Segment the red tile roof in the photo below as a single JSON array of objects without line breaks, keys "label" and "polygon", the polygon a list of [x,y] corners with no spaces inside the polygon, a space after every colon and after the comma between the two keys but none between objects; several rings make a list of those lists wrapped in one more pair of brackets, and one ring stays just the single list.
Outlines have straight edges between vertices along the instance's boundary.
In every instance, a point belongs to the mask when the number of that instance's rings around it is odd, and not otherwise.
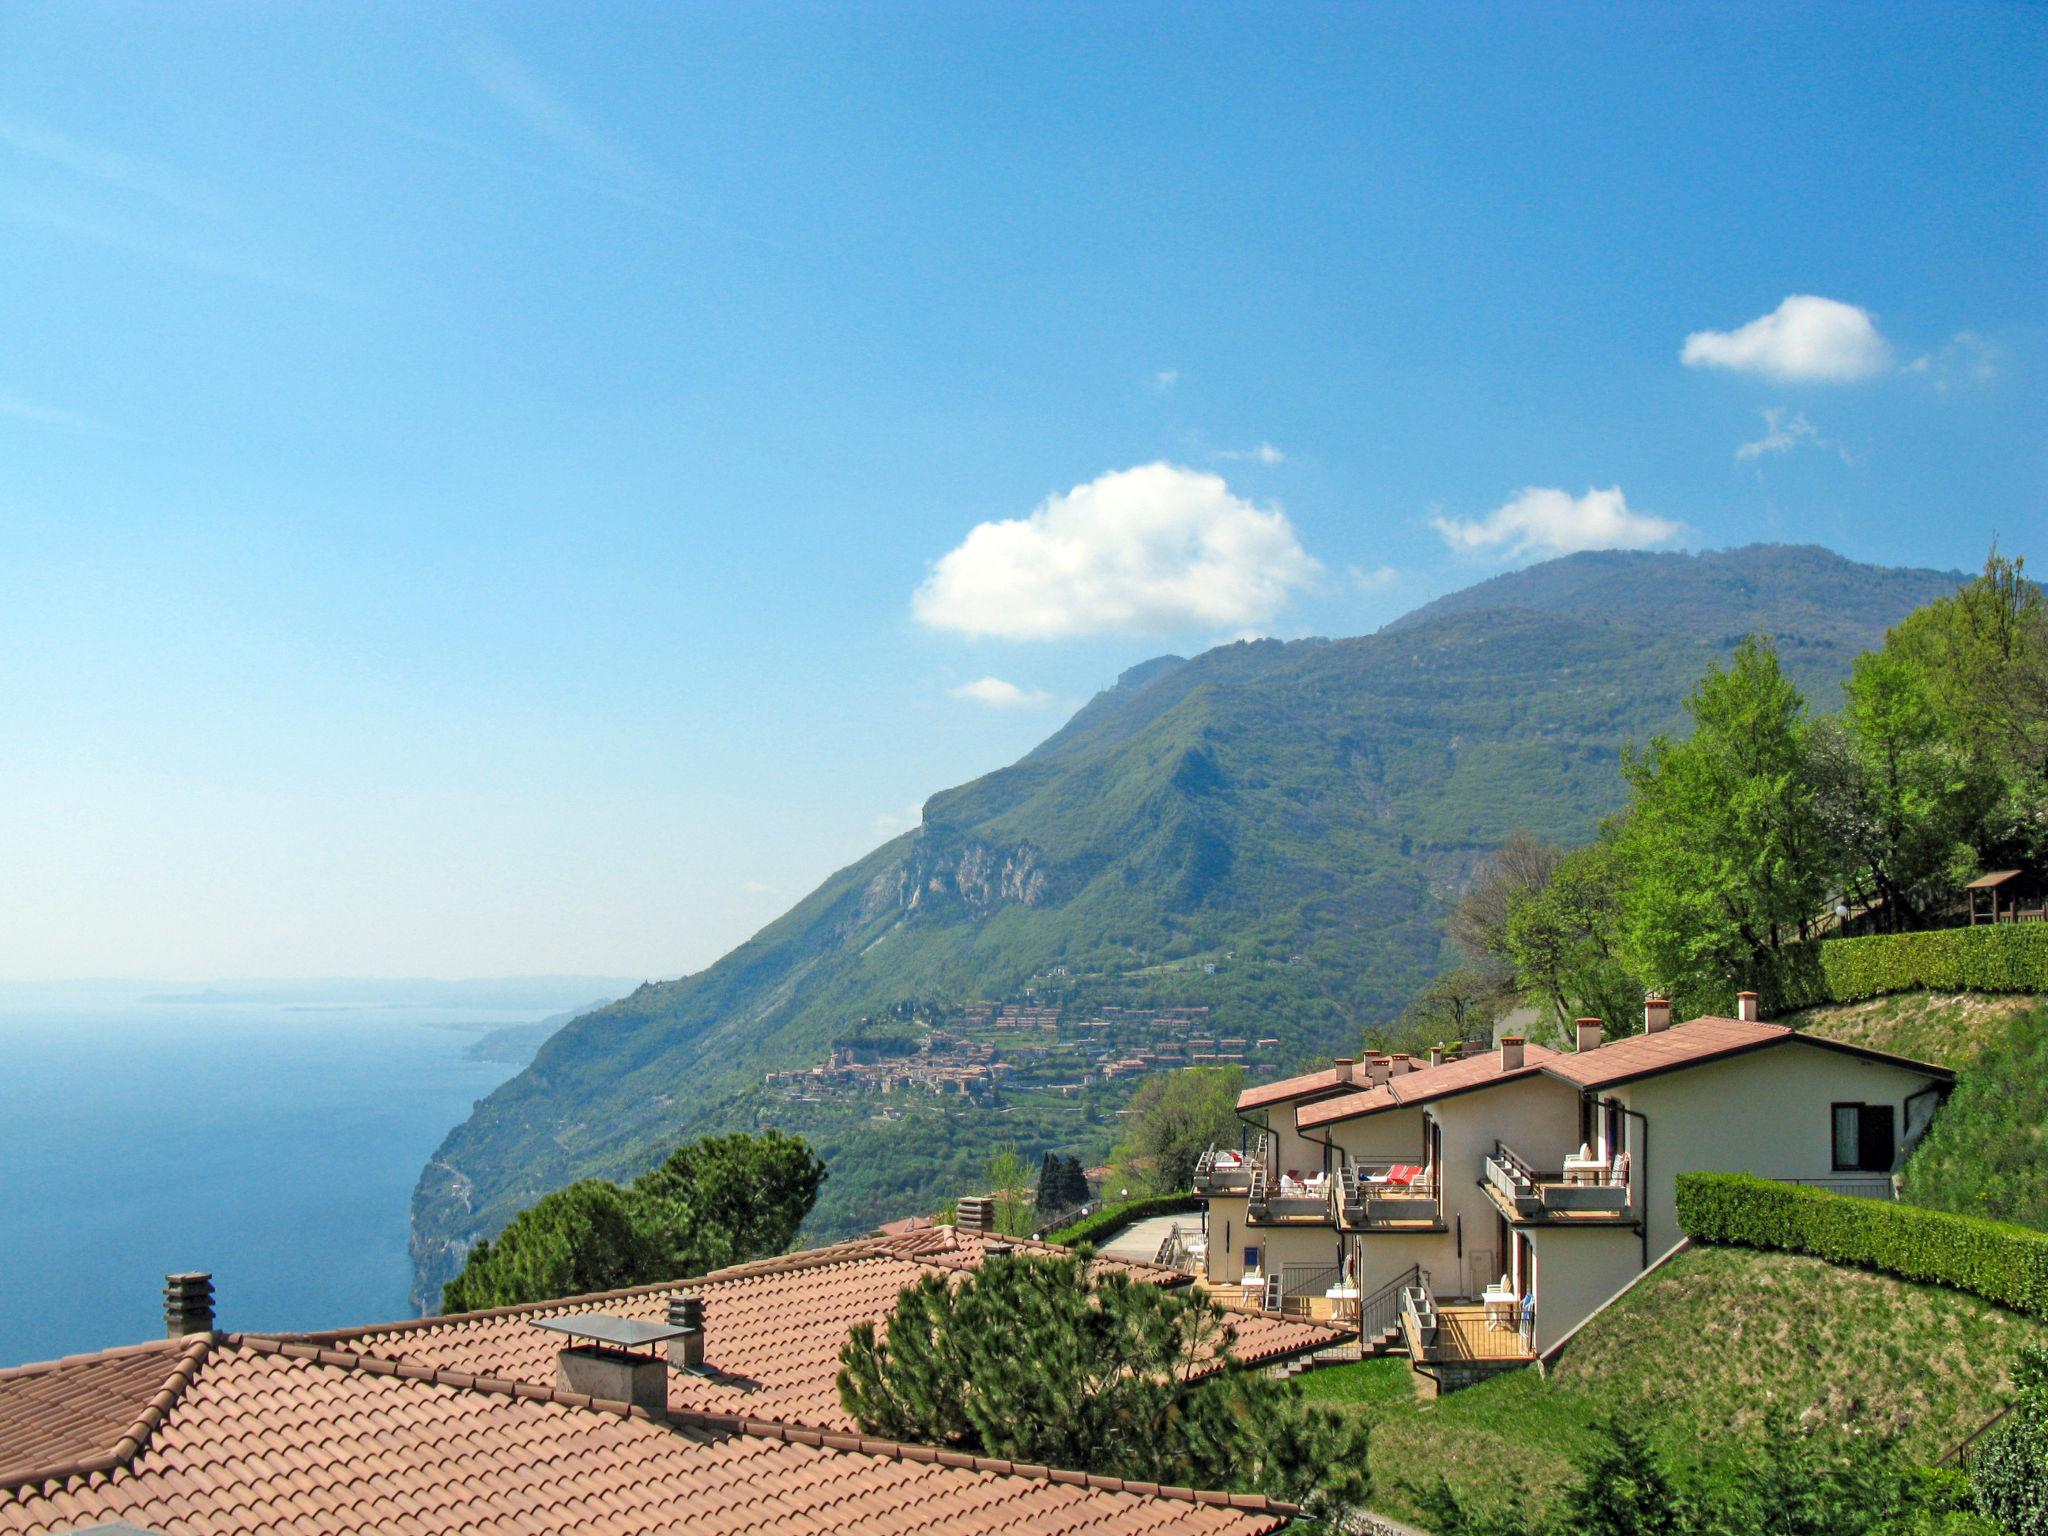
[{"label": "red tile roof", "polygon": [[[1188,1493],[814,1430],[688,1413],[662,1417],[529,1383],[494,1380],[304,1343],[205,1335],[164,1349],[118,1351],[5,1373],[0,1385],[3,1460],[36,1445],[67,1459],[0,1476],[0,1533],[49,1533],[119,1518],[176,1536],[520,1535],[575,1531],[580,1536],[738,1536],[751,1531],[886,1536],[914,1532],[1209,1533],[1246,1536],[1277,1530],[1291,1511],[1253,1496]],[[110,1380],[142,1375],[142,1360],[161,1373],[146,1425],[88,1468],[67,1457],[99,1432],[74,1426],[73,1405],[133,1399]]]},{"label": "red tile roof", "polygon": [[1791,1041],[1801,1041],[1820,1048],[1895,1064],[1947,1081],[1954,1073],[1940,1066],[1827,1039],[1778,1024],[1704,1016],[1653,1034],[1628,1035],[1605,1043],[1590,1052],[1555,1055],[1545,1066],[1548,1073],[1588,1091],[1611,1087],[1653,1075]]},{"label": "red tile roof", "polygon": [[1531,1042],[1524,1047],[1524,1065],[1512,1071],[1503,1071],[1498,1048],[1397,1075],[1380,1087],[1309,1105],[1297,1113],[1297,1125],[1304,1129],[1422,1103],[1532,1075],[1558,1059],[1558,1054]]},{"label": "red tile roof", "polygon": [[[704,1299],[706,1376],[673,1372],[668,1379],[671,1410],[723,1413],[839,1431],[856,1427],[839,1402],[836,1379],[842,1347],[855,1323],[884,1321],[900,1293],[928,1273],[971,1271],[998,1241],[942,1226],[894,1237],[865,1239],[728,1269],[694,1280],[525,1306],[298,1337],[370,1355],[542,1385],[553,1384],[560,1339],[532,1325],[538,1317],[593,1310],[653,1321],[663,1319],[672,1294],[688,1289]],[[1327,1328],[1274,1317],[1233,1315],[1236,1357],[1254,1364],[1327,1348],[1344,1336]],[[1192,1277],[1162,1265],[1097,1259],[1097,1271],[1118,1271],[1149,1284],[1183,1284]],[[1013,1239],[1008,1244],[1018,1252],[1062,1253],[1052,1245]]]},{"label": "red tile roof", "polygon": [[0,1371],[0,1479],[26,1469],[56,1466],[95,1467],[111,1465],[148,1437],[163,1406],[158,1396],[178,1389],[205,1344],[204,1338],[174,1339]]},{"label": "red tile roof", "polygon": [[1242,1111],[1348,1088],[1355,1085],[1346,1068],[1333,1067],[1315,1072],[1245,1089],[1238,1096],[1237,1108]]}]

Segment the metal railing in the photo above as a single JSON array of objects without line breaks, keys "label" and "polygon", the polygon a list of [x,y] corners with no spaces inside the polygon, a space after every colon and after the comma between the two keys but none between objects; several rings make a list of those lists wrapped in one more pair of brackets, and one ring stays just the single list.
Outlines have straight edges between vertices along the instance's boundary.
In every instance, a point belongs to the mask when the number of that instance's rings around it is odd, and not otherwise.
[{"label": "metal railing", "polygon": [[1387,1283],[1370,1296],[1361,1298],[1359,1305],[1358,1325],[1361,1344],[1379,1339],[1399,1327],[1402,1295],[1410,1287],[1422,1288],[1427,1295],[1428,1275],[1417,1266],[1411,1266],[1408,1270]]},{"label": "metal railing", "polygon": [[1396,1165],[1391,1159],[1354,1163],[1347,1158],[1332,1186],[1332,1198],[1339,1202],[1338,1213],[1345,1224],[1357,1227],[1396,1222],[1434,1222],[1440,1218],[1438,1167],[1426,1165],[1424,1178],[1409,1186],[1376,1185],[1370,1180]]},{"label": "metal railing", "polygon": [[1821,1189],[1831,1192],[1855,1197],[1894,1201],[1897,1196],[1891,1175],[1887,1173],[1864,1173],[1800,1178],[1784,1178],[1779,1182]]},{"label": "metal railing", "polygon": [[1281,1311],[1289,1316],[1307,1318],[1311,1316],[1316,1300],[1327,1299],[1326,1292],[1338,1284],[1342,1271],[1338,1265],[1284,1264],[1279,1271]]},{"label": "metal railing", "polygon": [[1485,1159],[1486,1180],[1513,1208],[1518,1216],[1530,1217],[1562,1213],[1626,1216],[1633,1205],[1630,1186],[1606,1177],[1597,1182],[1573,1182],[1556,1173],[1541,1173],[1504,1143],[1497,1141],[1493,1154]]}]

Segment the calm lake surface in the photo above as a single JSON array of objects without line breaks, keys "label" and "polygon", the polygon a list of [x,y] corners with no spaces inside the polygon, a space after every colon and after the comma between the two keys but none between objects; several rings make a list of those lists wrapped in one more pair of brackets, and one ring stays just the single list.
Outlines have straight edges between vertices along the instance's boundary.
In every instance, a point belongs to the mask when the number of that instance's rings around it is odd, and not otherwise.
[{"label": "calm lake surface", "polygon": [[160,1336],[162,1275],[180,1270],[212,1270],[224,1329],[319,1329],[407,1316],[409,1199],[419,1170],[450,1128],[516,1067],[464,1059],[483,1027],[532,1020],[549,1011],[435,1007],[289,1006],[211,1002],[0,1008],[0,1367]]}]

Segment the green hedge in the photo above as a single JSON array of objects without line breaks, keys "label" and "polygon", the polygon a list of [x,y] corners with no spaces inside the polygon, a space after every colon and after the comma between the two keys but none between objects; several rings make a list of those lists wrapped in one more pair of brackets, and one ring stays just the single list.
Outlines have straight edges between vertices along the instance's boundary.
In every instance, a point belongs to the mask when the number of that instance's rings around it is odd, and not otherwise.
[{"label": "green hedge", "polygon": [[1997,1221],[1882,1200],[1863,1199],[1739,1174],[1696,1173],[1678,1175],[1676,1202],[1678,1226],[1697,1241],[1794,1252],[1969,1292],[2022,1312],[2048,1320],[2048,1232]]},{"label": "green hedge", "polygon": [[1922,989],[2003,993],[2048,992],[2048,923],[2002,923],[1913,933],[1825,941],[1820,947],[1820,963],[1830,1001],[1851,1002],[1889,993]]},{"label": "green hedge", "polygon": [[1133,1222],[1150,1217],[1200,1210],[1202,1203],[1191,1194],[1182,1193],[1139,1198],[1106,1207],[1068,1227],[1046,1235],[1047,1241],[1064,1245],[1087,1243],[1093,1245]]}]

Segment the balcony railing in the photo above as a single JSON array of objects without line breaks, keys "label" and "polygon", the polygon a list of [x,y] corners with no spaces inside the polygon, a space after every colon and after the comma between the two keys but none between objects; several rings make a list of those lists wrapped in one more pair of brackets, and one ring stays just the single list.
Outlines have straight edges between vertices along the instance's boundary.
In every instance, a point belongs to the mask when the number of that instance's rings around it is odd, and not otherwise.
[{"label": "balcony railing", "polygon": [[1430,1167],[1405,1184],[1395,1185],[1386,1178],[1391,1168],[1411,1166],[1384,1161],[1348,1162],[1340,1171],[1336,1195],[1344,1225],[1356,1228],[1418,1223],[1435,1224],[1441,1220],[1436,1168]]},{"label": "balcony railing", "polygon": [[1214,1194],[1240,1194],[1248,1192],[1253,1176],[1253,1169],[1264,1163],[1267,1137],[1262,1133],[1250,1149],[1243,1152],[1218,1148],[1213,1144],[1203,1152],[1197,1163],[1192,1187],[1199,1193]]},{"label": "balcony railing", "polygon": [[1620,1179],[1608,1168],[1588,1166],[1574,1177],[1561,1172],[1538,1171],[1504,1143],[1496,1142],[1495,1152],[1484,1161],[1487,1182],[1520,1218],[1604,1216],[1627,1217],[1631,1212],[1631,1193],[1624,1173]]},{"label": "balcony railing", "polygon": [[1424,1363],[1454,1363],[1495,1360],[1520,1361],[1533,1358],[1533,1314],[1515,1303],[1440,1305],[1420,1283],[1402,1291],[1401,1322],[1413,1360]]}]

